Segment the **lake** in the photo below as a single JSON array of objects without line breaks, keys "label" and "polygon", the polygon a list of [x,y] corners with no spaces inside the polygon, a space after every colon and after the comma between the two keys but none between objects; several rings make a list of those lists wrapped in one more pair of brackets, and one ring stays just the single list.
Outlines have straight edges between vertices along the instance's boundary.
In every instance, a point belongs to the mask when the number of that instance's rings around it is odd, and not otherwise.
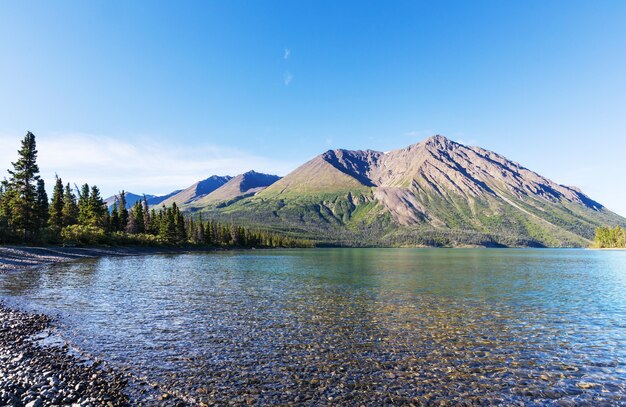
[{"label": "lake", "polygon": [[[149,400],[164,389],[197,402],[217,403],[282,404],[288,403],[337,404],[430,403],[443,400],[506,404],[553,404],[557,402],[608,404],[626,403],[626,251],[597,251],[570,249],[311,249],[305,250],[245,251],[91,259],[0,275],[0,296],[8,305],[59,316],[54,333],[78,350],[103,359],[138,378],[129,387],[136,401]],[[141,393],[140,382],[156,383],[159,391]]]}]

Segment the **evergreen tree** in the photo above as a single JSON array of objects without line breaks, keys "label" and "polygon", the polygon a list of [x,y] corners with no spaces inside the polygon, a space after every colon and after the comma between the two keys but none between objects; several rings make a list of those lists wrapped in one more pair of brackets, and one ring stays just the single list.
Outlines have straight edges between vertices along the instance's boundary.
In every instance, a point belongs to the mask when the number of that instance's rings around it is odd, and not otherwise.
[{"label": "evergreen tree", "polygon": [[63,226],[68,226],[76,224],[78,221],[78,214],[79,212],[75,196],[72,191],[69,183],[67,183],[65,187],[63,198],[63,208],[62,213],[63,223],[62,221]]},{"label": "evergreen tree", "polygon": [[34,233],[38,228],[41,223],[39,218],[40,214],[37,205],[37,199],[36,184],[39,179],[39,169],[36,163],[37,154],[35,137],[33,133],[28,132],[22,141],[21,147],[18,153],[18,160],[12,164],[14,169],[8,171],[10,176],[5,185],[4,199],[7,199],[8,211],[8,227],[18,234],[24,240],[30,240]]},{"label": "evergreen tree", "polygon": [[212,245],[215,244],[214,237],[214,229],[213,222],[209,220],[206,225],[204,229],[204,243],[208,245]]},{"label": "evergreen tree", "polygon": [[102,226],[106,232],[111,232],[112,230],[110,226],[110,214],[107,207],[105,203],[103,201],[103,207],[102,218],[101,223],[102,221]]},{"label": "evergreen tree", "polygon": [[90,224],[91,217],[90,213],[89,200],[89,196],[90,190],[89,185],[85,182],[80,188],[76,187],[78,196],[77,206],[78,208],[78,223],[86,226]]},{"label": "evergreen tree", "polygon": [[[176,243],[176,228],[174,214],[174,210],[171,208],[167,208],[164,206],[159,216],[160,220],[159,225],[159,231],[158,235],[166,242],[170,244]],[[175,209],[175,204],[173,206]]]},{"label": "evergreen tree", "polygon": [[197,243],[196,238],[196,227],[195,223],[191,217],[185,219],[186,240],[194,244]]},{"label": "evergreen tree", "polygon": [[195,241],[200,244],[205,242],[205,227],[204,223],[201,212],[198,216],[198,218],[195,237]]},{"label": "evergreen tree", "polygon": [[115,199],[111,212],[110,221],[110,230],[116,232],[120,231],[120,221],[118,209],[118,199],[116,196]]},{"label": "evergreen tree", "polygon": [[36,231],[41,232],[47,225],[49,218],[49,203],[47,193],[45,189],[45,185],[44,180],[40,178],[37,181],[36,199],[37,219],[37,224]]},{"label": "evergreen tree", "polygon": [[64,199],[63,195],[64,193],[62,180],[57,175],[55,185],[53,191],[52,202],[50,206],[49,219],[49,225],[60,229],[63,225],[63,215]]},{"label": "evergreen tree", "polygon": [[100,194],[99,188],[95,185],[91,187],[87,206],[88,220],[88,225],[99,227],[103,227],[105,225],[104,218],[107,211],[106,205],[103,199]]},{"label": "evergreen tree", "polygon": [[129,213],[127,208],[126,195],[124,190],[122,190],[119,194],[119,200],[120,222],[120,230],[124,231],[126,229],[129,218]]},{"label": "evergreen tree", "polygon": [[180,244],[185,243],[187,237],[185,225],[185,220],[182,214],[177,206],[175,202],[172,205],[172,209],[175,226],[175,243]]},{"label": "evergreen tree", "polygon": [[145,233],[145,224],[143,203],[139,201],[135,203],[135,204],[132,211],[134,215],[136,227],[136,233]]},{"label": "evergreen tree", "polygon": [[159,231],[159,227],[160,221],[154,208],[152,208],[150,212],[149,219],[149,223],[147,229],[147,233],[154,235],[157,235]]}]

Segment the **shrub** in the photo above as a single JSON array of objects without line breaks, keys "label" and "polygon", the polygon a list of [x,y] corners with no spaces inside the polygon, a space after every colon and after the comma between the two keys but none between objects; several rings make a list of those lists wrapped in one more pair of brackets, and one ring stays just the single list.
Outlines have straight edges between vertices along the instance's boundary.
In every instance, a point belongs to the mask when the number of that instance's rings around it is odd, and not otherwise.
[{"label": "shrub", "polygon": [[67,244],[88,245],[92,245],[106,243],[106,235],[104,229],[95,226],[75,225],[71,225],[62,229],[61,236],[63,243]]},{"label": "shrub", "polygon": [[123,246],[133,245],[142,246],[159,246],[164,244],[164,240],[157,236],[148,234],[130,234],[123,232],[114,232],[109,235],[109,240],[111,244]]}]

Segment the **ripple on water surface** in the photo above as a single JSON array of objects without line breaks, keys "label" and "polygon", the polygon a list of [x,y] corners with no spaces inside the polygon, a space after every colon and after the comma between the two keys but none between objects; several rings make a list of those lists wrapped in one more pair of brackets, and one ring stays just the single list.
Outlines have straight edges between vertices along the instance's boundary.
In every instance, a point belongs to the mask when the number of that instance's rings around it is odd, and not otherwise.
[{"label": "ripple on water surface", "polygon": [[91,260],[0,276],[0,293],[12,301],[42,311],[61,314],[60,334],[81,348],[161,384],[169,390],[205,402],[277,403],[308,402],[313,404],[433,402],[441,399],[488,403],[626,403],[626,253],[573,250],[493,250],[317,249],[302,251],[276,251],[154,256]]}]

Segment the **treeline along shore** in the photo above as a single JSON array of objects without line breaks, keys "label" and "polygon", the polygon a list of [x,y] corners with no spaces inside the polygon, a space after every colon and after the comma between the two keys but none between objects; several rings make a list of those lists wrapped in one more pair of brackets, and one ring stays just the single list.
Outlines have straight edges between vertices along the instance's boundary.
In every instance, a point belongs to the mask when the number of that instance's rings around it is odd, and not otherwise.
[{"label": "treeline along shore", "polygon": [[44,181],[39,174],[35,135],[29,131],[22,141],[17,160],[0,185],[0,244],[75,245],[87,246],[104,245],[131,246],[180,246],[233,247],[312,247],[312,242],[272,231],[256,229],[235,224],[203,219],[202,214],[186,217],[174,203],[169,207],[149,208],[146,199],[138,202],[131,208],[127,209],[124,190],[119,193],[111,211],[107,207],[97,186],[87,184],[73,187],[57,176],[51,199],[47,195]]}]

